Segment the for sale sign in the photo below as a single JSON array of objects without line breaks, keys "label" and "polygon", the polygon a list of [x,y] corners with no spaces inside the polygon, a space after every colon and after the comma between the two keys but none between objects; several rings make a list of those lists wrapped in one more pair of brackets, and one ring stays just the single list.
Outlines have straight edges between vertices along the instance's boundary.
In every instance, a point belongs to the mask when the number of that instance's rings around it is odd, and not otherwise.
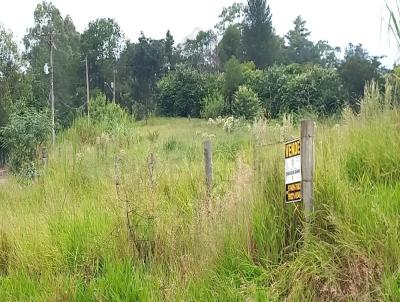
[{"label": "for sale sign", "polygon": [[291,203],[298,202],[302,200],[302,185],[301,162],[301,143],[300,139],[296,139],[285,144],[285,179],[286,203]]}]

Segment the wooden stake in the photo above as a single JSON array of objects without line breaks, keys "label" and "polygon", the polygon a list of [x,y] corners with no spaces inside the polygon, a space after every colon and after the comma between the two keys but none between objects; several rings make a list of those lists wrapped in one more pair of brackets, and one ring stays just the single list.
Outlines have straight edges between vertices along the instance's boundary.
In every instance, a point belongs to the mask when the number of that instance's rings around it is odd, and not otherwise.
[{"label": "wooden stake", "polygon": [[150,185],[151,190],[154,190],[155,186],[154,172],[155,158],[153,153],[149,153],[151,154],[148,157],[147,162],[148,170]]},{"label": "wooden stake", "polygon": [[304,206],[306,221],[310,222],[312,214],[314,210],[313,201],[313,182],[315,162],[315,158],[314,139],[315,135],[314,130],[314,122],[310,120],[305,120],[301,122],[301,158],[302,180],[302,190]]},{"label": "wooden stake", "polygon": [[211,202],[212,184],[212,147],[210,139],[207,139],[204,143],[204,149],[205,167],[206,185],[207,193],[207,197],[209,201],[209,203]]}]

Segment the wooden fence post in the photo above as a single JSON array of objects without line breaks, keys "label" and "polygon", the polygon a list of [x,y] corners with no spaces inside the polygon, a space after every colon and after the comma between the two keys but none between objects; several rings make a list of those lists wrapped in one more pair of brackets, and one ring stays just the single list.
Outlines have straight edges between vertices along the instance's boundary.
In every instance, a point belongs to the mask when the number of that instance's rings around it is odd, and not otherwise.
[{"label": "wooden fence post", "polygon": [[44,147],[43,146],[41,150],[42,160],[43,166],[46,168],[48,164],[48,156],[47,149]]},{"label": "wooden fence post", "polygon": [[208,139],[204,141],[204,149],[205,167],[206,185],[207,193],[207,197],[209,201],[209,207],[211,204],[212,182],[212,148],[211,141],[212,140]]},{"label": "wooden fence post", "polygon": [[302,180],[302,190],[305,214],[306,221],[310,222],[312,214],[314,210],[313,199],[313,182],[315,162],[315,156],[314,139],[315,135],[314,128],[314,122],[310,120],[305,120],[301,122],[301,158]]},{"label": "wooden fence post", "polygon": [[151,190],[154,190],[155,186],[154,172],[155,158],[153,153],[150,153],[149,157],[148,155],[147,164],[149,177],[150,185]]}]

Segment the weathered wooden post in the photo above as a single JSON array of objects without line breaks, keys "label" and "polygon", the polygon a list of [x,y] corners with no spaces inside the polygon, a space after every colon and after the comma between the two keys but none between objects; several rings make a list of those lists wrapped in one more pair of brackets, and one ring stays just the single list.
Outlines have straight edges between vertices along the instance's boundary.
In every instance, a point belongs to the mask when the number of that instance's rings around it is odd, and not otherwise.
[{"label": "weathered wooden post", "polygon": [[302,191],[306,221],[310,222],[312,214],[314,210],[313,199],[313,183],[315,163],[315,154],[314,139],[315,135],[314,128],[314,122],[310,120],[305,120],[301,122],[301,160],[302,182]]},{"label": "weathered wooden post", "polygon": [[119,155],[115,155],[114,159],[114,163],[115,179],[115,185],[117,189],[118,193],[121,183],[121,158]]},{"label": "weathered wooden post", "polygon": [[153,153],[150,153],[149,157],[148,155],[147,163],[149,178],[150,186],[151,190],[154,190],[155,185],[154,172],[155,158]]},{"label": "weathered wooden post", "polygon": [[41,154],[42,152],[41,156],[42,154],[42,162],[44,167],[46,168],[48,164],[48,156],[47,149],[44,147],[42,147],[41,152],[42,150]]},{"label": "weathered wooden post", "polygon": [[206,184],[208,203],[209,201],[209,207],[211,206],[211,202],[212,184],[212,148],[211,141],[212,140],[208,139],[204,141],[204,148],[205,168]]}]

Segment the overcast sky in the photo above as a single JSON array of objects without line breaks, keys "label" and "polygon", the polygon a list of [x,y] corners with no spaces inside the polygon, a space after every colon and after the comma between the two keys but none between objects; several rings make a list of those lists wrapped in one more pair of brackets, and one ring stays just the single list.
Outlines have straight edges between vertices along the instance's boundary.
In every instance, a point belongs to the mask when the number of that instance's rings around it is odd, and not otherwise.
[{"label": "overcast sky", "polygon": [[[326,40],[333,46],[345,47],[349,42],[356,43],[362,43],[369,51],[371,55],[384,55],[388,57],[383,61],[390,67],[399,56],[393,39],[389,40],[387,30],[387,15],[384,0],[267,0],[270,6],[273,17],[273,24],[278,34],[283,35],[293,27],[292,23],[297,15],[302,15],[312,33],[311,39],[317,41],[321,39]],[[117,20],[127,38],[136,41],[142,30],[147,37],[158,38],[163,37],[167,29],[171,30],[176,42],[182,42],[185,38],[198,29],[208,30],[215,24],[223,7],[231,5],[235,0],[157,0],[112,0],[108,1],[100,0],[53,0],[52,2],[59,8],[63,16],[69,14],[72,18],[78,31],[82,32],[86,27],[89,21],[101,17],[111,17]],[[36,6],[41,1],[33,0],[0,0],[1,4],[0,15],[0,21],[7,28],[13,31],[18,39],[23,38],[27,28],[33,24],[33,12]]]}]

